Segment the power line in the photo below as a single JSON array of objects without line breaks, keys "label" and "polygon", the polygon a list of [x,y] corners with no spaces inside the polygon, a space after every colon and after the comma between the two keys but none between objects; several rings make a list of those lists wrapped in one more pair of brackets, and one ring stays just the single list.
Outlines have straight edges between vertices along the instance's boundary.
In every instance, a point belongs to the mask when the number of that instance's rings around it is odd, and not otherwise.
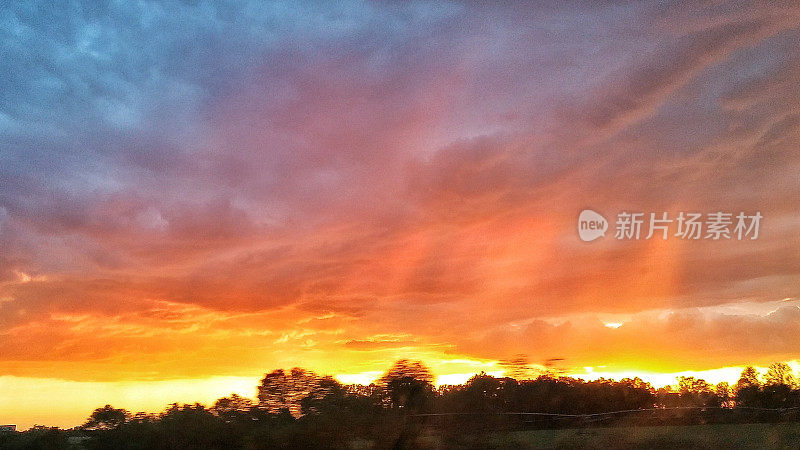
[{"label": "power line", "polygon": [[576,414],[536,412],[457,412],[433,413],[423,413],[411,414],[416,417],[441,416],[485,415],[538,416],[564,418],[585,418],[629,413],[640,412],[673,411],[671,410],[721,410],[730,411],[745,410],[764,411],[783,412],[800,409],[800,407],[770,408],[739,406],[732,408],[713,406],[680,406],[676,407],[662,407],[631,409],[605,412]]}]

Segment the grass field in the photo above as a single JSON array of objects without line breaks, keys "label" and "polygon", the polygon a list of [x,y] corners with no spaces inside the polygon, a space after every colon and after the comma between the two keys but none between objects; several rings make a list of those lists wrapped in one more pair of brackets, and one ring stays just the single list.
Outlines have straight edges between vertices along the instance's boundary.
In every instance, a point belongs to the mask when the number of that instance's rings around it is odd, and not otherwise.
[{"label": "grass field", "polygon": [[733,449],[800,449],[800,423],[779,423],[775,424],[715,424],[711,425],[586,428],[551,430],[539,430],[492,433],[481,436],[465,437],[454,443],[456,447],[465,448],[522,449],[528,448],[543,449],[601,448],[670,449],[712,449],[724,448]]}]

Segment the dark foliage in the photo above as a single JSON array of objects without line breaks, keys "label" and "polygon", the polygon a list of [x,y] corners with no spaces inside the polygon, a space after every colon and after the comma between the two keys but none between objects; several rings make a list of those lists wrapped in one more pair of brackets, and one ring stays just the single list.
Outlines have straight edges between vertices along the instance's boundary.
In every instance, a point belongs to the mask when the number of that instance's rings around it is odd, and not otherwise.
[{"label": "dark foliage", "polygon": [[656,390],[640,379],[586,381],[545,375],[532,380],[498,378],[484,374],[476,375],[465,384],[434,389],[430,372],[421,364],[404,360],[398,362],[373,386],[344,386],[333,379],[300,369],[267,373],[258,389],[258,402],[236,395],[220,399],[211,407],[173,404],[160,414],[135,414],[107,405],[94,411],[83,426],[70,430],[37,426],[23,433],[10,432],[0,433],[0,449],[261,449],[284,448],[415,448],[430,437],[441,443],[458,442],[465,435],[505,429],[672,424],[729,423],[761,421],[797,421],[800,393],[787,366],[773,365],[762,383],[755,369],[747,368],[734,388],[724,383],[713,386],[702,380],[690,377],[680,378],[676,391],[666,387]]}]

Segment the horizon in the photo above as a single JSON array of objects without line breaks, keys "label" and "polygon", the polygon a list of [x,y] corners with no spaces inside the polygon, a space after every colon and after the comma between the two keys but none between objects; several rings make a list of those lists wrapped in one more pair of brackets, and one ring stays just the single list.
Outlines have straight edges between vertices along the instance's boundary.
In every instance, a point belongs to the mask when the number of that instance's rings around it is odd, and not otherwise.
[{"label": "horizon", "polygon": [[[91,411],[106,404],[135,413],[141,412],[155,414],[162,412],[172,404],[201,404],[208,407],[218,399],[235,394],[255,401],[257,385],[267,372],[255,377],[220,377],[208,379],[186,379],[123,382],[75,382],[48,379],[26,380],[22,383],[14,383],[14,377],[0,376],[0,390],[16,393],[0,400],[0,411],[5,412],[0,418],[0,425],[15,425],[21,432],[37,425],[70,429],[84,424]],[[639,378],[656,389],[666,387],[677,388],[680,376],[693,377],[707,381],[713,385],[724,381],[734,387],[745,366],[713,369],[702,371],[685,371],[671,374],[631,372],[603,372],[587,367],[584,373],[571,373],[555,374],[548,372],[546,367],[539,367],[526,378],[515,377],[505,373],[505,369],[446,375],[434,375],[433,385],[437,388],[449,385],[463,385],[472,377],[481,373],[496,377],[510,377],[519,380],[534,379],[541,375],[572,378],[589,382],[601,379],[619,381],[625,379]],[[7,419],[13,418],[12,405],[24,404],[24,399],[31,398],[33,392],[45,397],[57,395],[70,399],[70,408],[54,409],[52,404],[36,406],[32,412],[38,419],[16,422]],[[322,376],[331,376],[344,385],[369,385],[378,380],[386,371],[372,371],[359,374],[316,374]],[[800,374],[800,362],[795,360],[787,362],[794,373]],[[767,372],[767,367],[754,366],[761,377]],[[86,411],[82,414],[78,413],[81,407]],[[79,406],[74,405],[79,397]]]},{"label": "horizon", "polygon": [[[439,379],[458,381],[471,374],[550,371],[563,374],[635,376],[662,384],[683,373],[706,374],[712,382],[731,381],[737,368],[787,362],[800,372],[800,90],[800,4],[749,6],[732,1],[706,3],[410,2],[208,2],[200,1],[70,2],[13,2],[0,10],[0,235],[0,423],[69,425],[101,405],[160,408],[166,396],[189,401],[236,392],[267,369],[299,367],[348,380],[367,380],[401,357],[424,362]],[[48,413],[49,398],[70,399]]]}]

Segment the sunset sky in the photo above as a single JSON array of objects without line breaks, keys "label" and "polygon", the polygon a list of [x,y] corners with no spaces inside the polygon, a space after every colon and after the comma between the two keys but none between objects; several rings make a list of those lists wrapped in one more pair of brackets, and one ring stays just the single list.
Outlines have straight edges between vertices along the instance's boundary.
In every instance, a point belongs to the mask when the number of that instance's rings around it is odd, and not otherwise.
[{"label": "sunset sky", "polygon": [[[461,382],[475,372],[506,374],[515,361],[586,377],[639,375],[664,385],[687,370],[734,382],[743,365],[800,360],[800,6],[770,1],[755,9],[750,2],[336,2],[57,2],[13,2],[0,8],[0,422],[75,426],[102,404],[156,412],[172,401],[210,401],[233,392],[253,396],[259,377],[272,369],[300,366],[350,382],[369,382],[401,357],[422,360],[444,383]],[[614,222],[619,211],[666,214],[729,212],[763,215],[757,239],[615,239]],[[583,209],[596,210],[610,221],[607,236],[588,243],[579,239],[576,220]]]}]

